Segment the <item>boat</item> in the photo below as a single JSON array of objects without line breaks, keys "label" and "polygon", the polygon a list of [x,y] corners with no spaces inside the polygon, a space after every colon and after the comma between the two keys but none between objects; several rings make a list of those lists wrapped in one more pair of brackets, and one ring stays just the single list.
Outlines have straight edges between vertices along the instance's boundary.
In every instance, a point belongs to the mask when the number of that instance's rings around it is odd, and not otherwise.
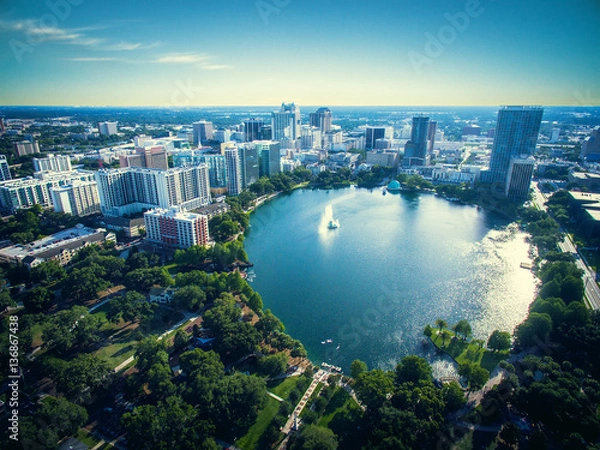
[{"label": "boat", "polygon": [[339,228],[339,221],[336,221],[338,220],[332,218],[329,222],[328,224],[328,228],[331,229],[335,229]]}]

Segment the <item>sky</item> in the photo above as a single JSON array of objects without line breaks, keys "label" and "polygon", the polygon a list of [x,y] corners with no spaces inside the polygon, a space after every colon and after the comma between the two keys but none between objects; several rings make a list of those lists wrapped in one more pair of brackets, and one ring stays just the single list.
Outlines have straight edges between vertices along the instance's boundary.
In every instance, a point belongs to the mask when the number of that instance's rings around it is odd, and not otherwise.
[{"label": "sky", "polygon": [[360,0],[146,0],[142,2],[107,0],[31,0],[24,2],[0,0],[0,105],[162,106],[167,107],[204,106],[278,105],[287,100],[306,105],[450,105],[455,106],[521,104],[552,105],[600,105],[600,1],[596,0]]}]

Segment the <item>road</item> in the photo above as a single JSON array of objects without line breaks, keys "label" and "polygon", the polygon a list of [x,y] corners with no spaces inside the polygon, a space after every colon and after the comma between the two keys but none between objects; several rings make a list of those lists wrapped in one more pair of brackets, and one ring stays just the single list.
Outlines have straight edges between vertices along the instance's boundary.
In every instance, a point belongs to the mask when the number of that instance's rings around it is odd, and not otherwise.
[{"label": "road", "polygon": [[[585,295],[591,308],[595,310],[600,309],[600,289],[596,281],[596,272],[588,265],[584,256],[579,253],[570,236],[561,226],[560,231],[567,237],[561,242],[559,242],[559,247],[563,252],[572,254],[576,259],[575,263],[584,273],[583,278],[585,289]],[[547,207],[545,206],[546,198],[536,185],[534,185],[534,202],[538,208],[544,211],[547,211]]]}]

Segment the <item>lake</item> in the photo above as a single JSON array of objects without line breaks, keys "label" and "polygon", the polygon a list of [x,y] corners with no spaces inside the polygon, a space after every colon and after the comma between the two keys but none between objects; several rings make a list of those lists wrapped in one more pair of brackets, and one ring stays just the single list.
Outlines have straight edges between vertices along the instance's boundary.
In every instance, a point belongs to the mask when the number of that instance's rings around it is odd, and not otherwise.
[{"label": "lake", "polygon": [[[496,329],[510,331],[525,318],[536,289],[536,279],[530,271],[520,268],[520,263],[530,261],[528,244],[516,225],[500,215],[471,206],[460,205],[429,194],[382,194],[381,190],[370,190],[352,187],[339,190],[297,190],[290,194],[280,196],[261,206],[251,216],[251,224],[245,244],[250,259],[254,264],[251,285],[261,294],[265,306],[283,321],[289,334],[303,342],[313,363],[327,362],[341,366],[347,374],[353,359],[362,359],[372,368],[391,369],[404,355],[418,354],[432,360],[437,374],[451,370],[451,366],[433,355],[430,347],[424,345],[423,327],[441,317],[451,325],[464,318],[471,323],[476,338],[486,339]],[[328,223],[333,218],[340,223],[339,229],[329,229]]]}]

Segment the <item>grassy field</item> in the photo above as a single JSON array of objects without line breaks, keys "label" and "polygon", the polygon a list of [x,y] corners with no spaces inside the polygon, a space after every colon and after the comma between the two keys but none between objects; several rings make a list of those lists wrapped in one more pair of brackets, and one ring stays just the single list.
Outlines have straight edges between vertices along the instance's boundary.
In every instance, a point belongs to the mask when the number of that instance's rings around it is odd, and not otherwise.
[{"label": "grassy field", "polygon": [[[258,417],[256,421],[244,436],[235,443],[236,447],[246,450],[252,450],[257,448],[261,437],[276,416],[280,406],[280,402],[269,396],[268,401],[265,407],[259,411]],[[278,381],[269,383],[267,389],[274,394],[286,400],[287,400],[290,394],[296,387],[300,377],[289,377]]]},{"label": "grassy field", "polygon": [[[106,345],[97,350],[94,354],[102,359],[106,360],[111,367],[116,367],[135,353],[135,348],[140,339],[153,334],[158,335],[162,334],[183,317],[180,313],[158,309],[152,319],[141,324],[134,323],[129,325],[122,322],[117,324],[106,322],[101,329],[106,335]],[[93,314],[106,319],[106,304],[96,310]]]},{"label": "grassy field", "polygon": [[481,347],[479,345],[464,341],[453,336],[451,340],[443,345],[441,338],[435,329],[434,333],[431,337],[432,342],[440,349],[453,358],[457,363],[462,364],[470,362],[477,364],[484,368],[490,372],[498,365],[500,361],[505,360],[509,357],[509,351],[497,352],[491,351]]}]

